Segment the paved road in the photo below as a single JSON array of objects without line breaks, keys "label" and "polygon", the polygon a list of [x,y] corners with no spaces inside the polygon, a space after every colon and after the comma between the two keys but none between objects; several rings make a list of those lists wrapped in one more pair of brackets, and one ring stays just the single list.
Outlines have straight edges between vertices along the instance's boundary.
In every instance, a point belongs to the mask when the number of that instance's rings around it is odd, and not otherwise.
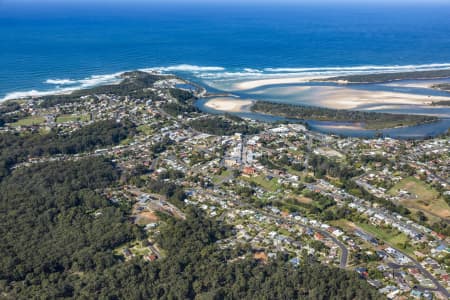
[{"label": "paved road", "polygon": [[412,162],[408,161],[402,161],[404,162],[415,168],[420,168],[424,169],[431,174],[437,178],[441,183],[441,184],[445,184],[449,185],[450,183],[450,181],[447,179],[441,177],[434,173],[434,171],[430,170],[425,164],[421,163]]},{"label": "paved road", "polygon": [[250,207],[255,210],[264,215],[270,217],[277,219],[281,219],[284,222],[289,221],[294,223],[305,228],[311,229],[311,230],[319,232],[323,235],[332,240],[341,250],[340,268],[344,268],[347,266],[348,260],[348,250],[344,244],[329,233],[327,231],[306,225],[298,221],[294,220],[286,220],[281,217],[281,216],[267,212],[263,210],[254,207],[250,205],[245,205],[240,203],[240,205]]},{"label": "paved road", "polygon": [[[410,259],[413,263],[412,265],[405,265],[401,267],[408,268],[416,268],[420,270],[420,271],[424,276],[432,281],[436,287],[437,288],[428,288],[422,287],[423,289],[437,291],[441,292],[444,295],[448,298],[450,298],[450,293],[441,285],[437,279],[416,260],[412,257],[390,244],[384,241],[383,242],[390,247],[395,249],[402,254]],[[365,232],[364,230],[358,227],[357,228],[357,229],[363,232]],[[401,265],[394,264],[393,265],[399,266]]]},{"label": "paved road", "polygon": [[152,162],[152,163],[149,169],[152,171],[155,171],[160,159],[158,155]]},{"label": "paved road", "polygon": [[160,253],[153,245],[154,244],[151,244],[148,246],[155,255],[159,258],[160,258],[162,257]]},{"label": "paved road", "polygon": [[[312,227],[309,226],[294,220],[291,220],[295,223],[303,227],[320,232],[323,235],[331,239],[341,250],[341,256],[340,267],[344,269],[347,265],[348,261],[348,250],[345,244],[344,244],[329,233],[328,232],[318,228]],[[249,205],[245,205],[250,207],[267,216],[273,217],[276,218],[280,218],[280,216],[278,215],[271,214],[267,212],[261,210]],[[267,173],[270,175],[279,178],[279,176],[270,172]],[[241,203],[240,201],[240,205],[244,205]]]}]

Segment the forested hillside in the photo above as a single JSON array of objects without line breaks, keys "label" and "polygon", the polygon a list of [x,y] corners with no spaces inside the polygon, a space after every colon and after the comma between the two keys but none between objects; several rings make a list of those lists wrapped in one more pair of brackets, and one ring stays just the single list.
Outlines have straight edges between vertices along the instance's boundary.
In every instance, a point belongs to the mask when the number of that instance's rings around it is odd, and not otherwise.
[{"label": "forested hillside", "polygon": [[256,101],[251,108],[253,111],[273,115],[296,119],[326,121],[353,122],[362,122],[366,129],[380,129],[401,126],[410,126],[429,122],[438,121],[436,117],[421,115],[395,114],[362,111],[330,109],[321,107],[297,105],[281,103],[276,103],[264,101]]},{"label": "forested hillside", "polygon": [[262,264],[252,258],[245,247],[231,250],[221,249],[216,242],[232,234],[232,228],[208,219],[198,211],[189,209],[187,221],[170,219],[160,232],[159,243],[167,252],[167,258],[150,263],[139,259],[126,262],[113,255],[112,249],[129,240],[143,238],[143,233],[128,221],[126,212],[111,204],[94,190],[115,184],[119,174],[113,164],[99,158],[76,162],[52,163],[19,170],[3,179],[0,185],[0,209],[2,216],[0,231],[0,250],[3,254],[0,258],[0,290],[4,299],[52,298],[61,297],[77,298],[132,299],[194,299],[297,299],[376,299],[379,295],[354,273],[324,266],[305,257],[305,263],[298,267],[292,267],[285,256],[267,264]]},{"label": "forested hillside", "polygon": [[127,221],[125,213],[112,205],[103,197],[96,193],[95,189],[106,187],[114,182],[119,174],[111,163],[99,158],[76,162],[52,163],[19,170],[8,176],[0,183],[0,210],[2,216],[0,230],[0,289],[13,299],[22,299],[70,296],[75,288],[74,284],[84,272],[91,272],[95,270],[103,270],[113,265],[117,261],[110,249],[140,235],[138,230]]},{"label": "forested hillside", "polygon": [[[236,233],[233,227],[207,217],[203,212],[185,204],[186,194],[182,186],[166,181],[184,178],[182,171],[165,171],[146,179],[136,176],[126,182],[120,168],[105,157],[88,157],[75,161],[48,161],[14,169],[14,165],[33,157],[80,153],[115,144],[135,134],[135,126],[130,122],[101,121],[71,132],[62,132],[14,134],[10,133],[0,135],[2,173],[0,177],[0,254],[0,299],[52,299],[57,298],[96,299],[378,299],[379,294],[353,272],[326,266],[305,254],[299,266],[293,266],[288,255],[281,255],[264,263],[255,259],[252,250],[244,244],[224,247],[220,242]],[[155,238],[164,255],[151,263],[139,257],[126,260],[116,249],[135,241],[148,243],[148,234],[139,226],[132,223],[131,198],[126,205],[109,201],[106,196],[111,189],[124,190],[124,183],[161,195],[184,211],[186,219],[176,219],[166,215]],[[203,129],[217,134],[254,133],[260,129],[237,117],[209,117],[194,124],[197,130]],[[163,139],[158,147],[154,146],[154,154],[158,148],[167,146],[168,140]],[[231,123],[230,118],[239,123]]]},{"label": "forested hillside", "polygon": [[0,135],[0,178],[9,172],[9,168],[15,164],[22,161],[28,156],[37,157],[45,155],[62,154],[74,154],[86,151],[90,151],[100,147],[117,144],[122,140],[135,134],[135,126],[131,122],[123,121],[120,124],[113,120],[108,120],[104,121],[100,121],[84,127],[70,134],[60,134],[56,129],[47,134],[34,134],[22,135],[15,133],[6,133]]}]

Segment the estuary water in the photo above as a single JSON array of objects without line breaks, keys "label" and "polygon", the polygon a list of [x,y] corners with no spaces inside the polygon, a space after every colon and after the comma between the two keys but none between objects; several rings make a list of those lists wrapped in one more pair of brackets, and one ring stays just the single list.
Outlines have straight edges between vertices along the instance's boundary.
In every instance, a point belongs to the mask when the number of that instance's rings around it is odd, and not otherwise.
[{"label": "estuary water", "polygon": [[[416,5],[374,4],[369,5],[305,4],[251,4],[187,3],[171,4],[160,1],[136,4],[94,4],[74,4],[40,1],[0,1],[0,100],[58,92],[68,92],[75,89],[116,82],[119,72],[138,69],[153,70],[181,75],[218,91],[230,91],[230,87],[241,82],[271,78],[302,77],[424,70],[450,69],[450,4]],[[263,98],[293,101],[299,97],[290,99],[266,93]],[[255,91],[235,91],[239,93],[250,93]],[[395,87],[382,87],[389,90]],[[416,93],[425,93],[417,89]]]}]

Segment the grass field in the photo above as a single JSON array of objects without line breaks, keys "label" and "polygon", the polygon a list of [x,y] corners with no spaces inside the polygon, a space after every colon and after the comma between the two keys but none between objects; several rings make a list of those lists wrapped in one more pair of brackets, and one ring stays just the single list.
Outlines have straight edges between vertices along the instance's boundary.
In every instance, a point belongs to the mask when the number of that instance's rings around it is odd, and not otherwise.
[{"label": "grass field", "polygon": [[213,182],[216,184],[222,181],[228,177],[232,174],[232,170],[227,170],[229,169],[222,171],[220,175],[213,176]]},{"label": "grass field", "polygon": [[344,230],[347,231],[352,231],[355,229],[355,225],[351,222],[345,219],[341,219],[337,220],[334,220],[329,222],[331,225],[339,227]]},{"label": "grass field", "polygon": [[278,183],[276,178],[274,178],[270,180],[266,179],[264,176],[260,175],[259,176],[249,177],[240,177],[244,180],[249,181],[247,182],[252,182],[261,187],[269,191],[275,191],[280,188],[280,185]]},{"label": "grass field", "polygon": [[137,127],[137,130],[141,133],[145,134],[146,135],[151,135],[154,131],[151,126],[147,125],[141,125]]},{"label": "grass field", "polygon": [[415,250],[411,245],[407,244],[405,248],[405,243],[410,241],[409,237],[402,233],[401,233],[394,229],[390,229],[378,227],[370,224],[362,223],[354,223],[344,219],[340,219],[329,222],[334,226],[340,227],[345,231],[351,232],[358,228],[371,235],[381,241],[387,242],[395,247],[413,257],[415,257],[413,251]]},{"label": "grass field", "polygon": [[439,193],[433,188],[426,183],[414,177],[409,177],[402,180],[389,190],[389,194],[393,195],[397,195],[400,190],[408,191],[411,195],[410,197],[406,197],[400,200],[400,203],[406,207],[415,210],[420,210],[427,214],[444,219],[450,219],[450,208],[443,198],[439,197]]},{"label": "grass field", "polygon": [[56,123],[74,122],[77,121],[88,121],[89,119],[89,115],[86,114],[82,115],[76,115],[69,114],[65,115],[61,115],[56,118]]},{"label": "grass field", "polygon": [[150,254],[150,251],[148,247],[143,246],[142,242],[136,240],[118,247],[113,250],[114,255],[123,256],[123,250],[124,248],[128,248],[132,254],[136,255],[137,256],[142,256]]},{"label": "grass field", "polygon": [[11,126],[27,126],[43,124],[45,122],[45,118],[44,117],[36,116],[31,116],[33,117],[29,117],[22,119],[21,119],[16,122],[11,124]]},{"label": "grass field", "polygon": [[411,256],[415,257],[414,250],[411,245],[407,244],[405,248],[405,244],[410,241],[410,238],[404,234],[399,232],[395,229],[389,229],[385,228],[377,227],[373,225],[364,223],[357,223],[356,225],[364,231],[370,234],[378,239],[388,243],[392,245],[402,251],[403,251]]}]

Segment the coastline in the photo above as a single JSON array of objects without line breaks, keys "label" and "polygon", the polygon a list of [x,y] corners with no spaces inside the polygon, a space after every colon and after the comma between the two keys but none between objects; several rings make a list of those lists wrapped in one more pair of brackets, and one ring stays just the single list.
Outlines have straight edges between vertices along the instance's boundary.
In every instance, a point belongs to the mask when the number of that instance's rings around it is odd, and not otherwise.
[{"label": "coastline", "polygon": [[[447,101],[447,97],[440,97],[429,98],[425,103],[423,95],[379,91],[374,97],[374,91],[353,89],[343,86],[330,86],[326,87],[316,86],[292,86],[284,87],[273,87],[270,89],[285,88],[284,96],[288,96],[292,92],[304,91],[309,93],[316,88],[326,88],[317,93],[311,93],[314,98],[321,100],[304,105],[299,100],[298,105],[311,106],[332,110],[350,110],[361,113],[368,112],[377,107],[368,105],[385,105],[426,104],[442,98]],[[317,116],[306,116],[302,119],[312,123],[317,129],[326,128],[332,134],[336,132],[340,134],[374,136],[373,132],[387,132],[399,130],[403,132],[395,136],[399,138],[414,136],[414,138],[422,138],[439,134],[443,131],[443,125],[448,127],[450,117],[445,115],[435,119],[436,126],[431,122],[411,123],[399,123],[397,119],[390,122],[374,122],[369,126],[362,120],[355,121],[353,118],[341,119],[326,118]],[[258,113],[253,111],[253,105],[259,101],[258,91],[262,96],[266,90],[255,91],[254,96],[241,94],[236,95],[218,90],[208,91],[208,87],[201,83],[196,83],[190,78],[185,79],[179,74],[157,73],[146,71],[148,73],[164,77],[170,75],[195,87],[194,95],[199,99],[206,113],[231,113],[247,118],[258,120]],[[269,111],[265,116],[270,118],[265,118],[264,122],[280,121],[283,117]],[[429,126],[417,134],[413,133],[416,129],[428,125]],[[382,98],[390,98],[389,102]],[[395,100],[399,94],[403,95]],[[79,87],[76,91],[84,89]],[[364,103],[367,107],[361,107]],[[406,113],[402,115],[414,115]],[[99,87],[105,85],[100,83]],[[264,83],[269,82],[264,79]],[[259,85],[262,81],[257,81]],[[60,93],[50,93],[54,95]]]},{"label": "coastline", "polygon": [[446,79],[450,78],[450,69],[442,69],[440,70],[416,71],[412,72],[388,73],[361,74],[347,75],[330,77],[323,80],[325,81],[338,83],[339,82],[343,82],[349,84],[365,84],[388,83],[394,83],[399,81],[410,80],[424,81],[427,80],[431,81],[438,80]]}]

